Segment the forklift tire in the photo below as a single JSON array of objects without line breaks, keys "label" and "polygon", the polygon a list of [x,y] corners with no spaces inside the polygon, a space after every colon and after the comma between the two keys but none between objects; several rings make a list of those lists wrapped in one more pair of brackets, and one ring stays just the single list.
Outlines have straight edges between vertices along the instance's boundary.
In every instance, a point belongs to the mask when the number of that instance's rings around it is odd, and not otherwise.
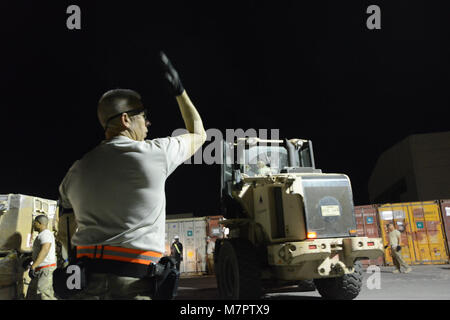
[{"label": "forklift tire", "polygon": [[317,289],[320,294],[324,299],[335,300],[351,300],[357,297],[360,291],[362,286],[363,272],[361,262],[357,261],[354,264],[354,272],[350,274],[347,274],[341,277],[334,278],[314,279],[314,283]]},{"label": "forklift tire", "polygon": [[248,299],[260,299],[262,292],[262,288],[260,270],[258,259],[254,245],[246,239],[231,239],[229,240],[224,240],[220,247],[216,269],[216,275],[220,298],[229,300]]},{"label": "forklift tire", "polygon": [[314,286],[314,281],[311,279],[307,279],[309,280],[301,280],[297,282],[297,285],[300,292],[304,292],[315,291],[316,289],[315,284]]}]

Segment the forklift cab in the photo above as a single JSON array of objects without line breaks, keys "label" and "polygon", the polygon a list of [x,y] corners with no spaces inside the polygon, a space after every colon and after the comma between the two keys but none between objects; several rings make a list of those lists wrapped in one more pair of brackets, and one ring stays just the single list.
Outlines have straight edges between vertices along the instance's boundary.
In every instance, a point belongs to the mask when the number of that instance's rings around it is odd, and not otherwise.
[{"label": "forklift cab", "polygon": [[264,140],[253,137],[248,138],[239,138],[234,142],[223,141],[222,145],[223,149],[222,155],[223,159],[221,166],[221,199],[226,207],[232,197],[232,191],[234,186],[242,182],[242,178],[275,175],[291,173],[322,173],[321,169],[316,169],[313,152],[312,141],[299,139],[283,140]]}]

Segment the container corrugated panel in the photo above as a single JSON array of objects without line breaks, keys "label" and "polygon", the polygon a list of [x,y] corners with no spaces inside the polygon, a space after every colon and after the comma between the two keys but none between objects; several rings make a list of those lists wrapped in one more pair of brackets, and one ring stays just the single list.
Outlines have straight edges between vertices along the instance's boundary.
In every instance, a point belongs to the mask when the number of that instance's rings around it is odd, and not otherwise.
[{"label": "container corrugated panel", "polygon": [[441,200],[440,203],[441,214],[444,226],[445,234],[446,234],[447,246],[447,253],[449,253],[450,247],[450,200]]},{"label": "container corrugated panel", "polygon": [[[376,205],[365,205],[363,206],[355,206],[354,210],[355,214],[355,218],[357,226],[357,236],[364,236],[372,238],[380,238],[379,224],[378,219],[377,209]],[[380,257],[376,259],[369,259],[361,260],[363,266],[376,265],[381,267],[384,263],[384,257]]]},{"label": "container corrugated panel", "polygon": [[[396,204],[387,204],[378,206],[378,210],[380,226],[380,232],[381,230],[384,245],[388,245],[389,241],[387,231],[387,224],[393,222],[397,230],[401,231],[401,240],[403,247],[401,253],[406,263],[410,264],[414,264],[416,261],[414,249],[413,238],[412,231],[409,224],[408,211],[408,203],[400,203]],[[385,252],[384,258],[387,265],[393,265],[392,258],[389,247]]]},{"label": "container corrugated panel", "polygon": [[448,257],[445,239],[445,232],[440,213],[440,209],[438,201],[429,201],[427,202],[419,202],[411,203],[409,207],[409,212],[412,230],[414,231],[414,246],[416,254],[416,259],[422,264],[444,264],[448,262]]},{"label": "container corrugated panel", "polygon": [[[417,202],[390,204],[382,205],[378,207],[380,226],[385,244],[389,244],[386,225],[391,222],[401,231],[402,242],[404,246],[401,252],[403,257],[408,264],[443,264],[448,262],[448,257],[442,220],[439,205],[437,201],[429,201],[425,202]],[[389,249],[386,249],[385,256],[385,260],[388,265],[393,265]]]},{"label": "container corrugated panel", "polygon": [[37,236],[37,232],[33,232],[32,223],[34,218],[39,215],[44,214],[50,218],[49,225],[52,231],[56,231],[58,223],[58,210],[56,201],[37,197],[18,194],[6,194],[0,196],[0,248],[5,249],[14,249],[23,252],[31,252],[33,240]]},{"label": "container corrugated panel", "polygon": [[199,218],[174,219],[166,221],[166,250],[165,254],[170,256],[170,247],[176,234],[178,235],[183,246],[183,260],[180,265],[180,273],[202,273],[206,272],[206,243],[207,217],[201,217]]}]

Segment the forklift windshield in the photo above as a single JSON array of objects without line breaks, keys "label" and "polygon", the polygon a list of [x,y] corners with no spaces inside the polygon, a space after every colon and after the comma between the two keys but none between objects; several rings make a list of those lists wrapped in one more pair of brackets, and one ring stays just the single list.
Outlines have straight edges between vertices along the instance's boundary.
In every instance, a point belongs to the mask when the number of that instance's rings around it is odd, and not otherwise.
[{"label": "forklift windshield", "polygon": [[288,156],[287,151],[284,147],[276,146],[252,146],[244,151],[244,162],[241,167],[241,172],[249,177],[270,175],[273,174],[279,174],[283,168],[288,166]]},{"label": "forklift windshield", "polygon": [[222,194],[231,195],[232,185],[239,181],[239,176],[246,177],[251,177],[273,175],[289,172],[298,172],[302,169],[308,172],[312,172],[315,168],[311,141],[303,140],[303,144],[297,147],[288,144],[284,141],[277,140],[253,141],[250,139],[242,139],[236,143],[223,141],[223,154],[222,152],[223,162],[221,168],[221,178]]}]

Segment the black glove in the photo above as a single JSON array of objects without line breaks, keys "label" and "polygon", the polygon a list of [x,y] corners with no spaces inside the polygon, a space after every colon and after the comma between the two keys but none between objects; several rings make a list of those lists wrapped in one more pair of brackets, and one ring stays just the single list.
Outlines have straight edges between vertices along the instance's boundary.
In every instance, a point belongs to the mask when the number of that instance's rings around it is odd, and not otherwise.
[{"label": "black glove", "polygon": [[160,55],[160,59],[164,78],[167,82],[169,91],[172,95],[177,96],[181,95],[183,93],[184,89],[179,76],[177,72],[166,55],[161,50]]},{"label": "black glove", "polygon": [[27,258],[23,261],[22,266],[24,270],[25,268],[25,270],[31,267],[30,266],[30,265],[32,261],[32,258],[30,257],[28,258]]},{"label": "black glove", "polygon": [[28,273],[29,277],[32,279],[36,278],[37,276],[37,272],[33,269],[31,267]]},{"label": "black glove", "polygon": [[396,248],[396,250],[398,253],[401,249],[401,247],[399,244]]}]

